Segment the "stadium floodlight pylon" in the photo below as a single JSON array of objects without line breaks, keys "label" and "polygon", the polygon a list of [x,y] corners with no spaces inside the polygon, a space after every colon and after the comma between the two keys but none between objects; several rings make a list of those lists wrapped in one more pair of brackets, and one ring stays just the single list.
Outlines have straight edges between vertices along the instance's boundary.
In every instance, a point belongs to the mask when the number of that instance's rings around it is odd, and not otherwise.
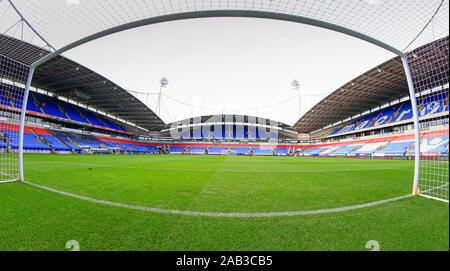
[{"label": "stadium floodlight pylon", "polygon": [[[309,0],[298,1],[288,0],[134,0],[127,1],[115,0],[60,0],[1,0],[0,5],[0,32],[14,37],[11,31],[18,23],[29,28],[28,32],[22,31],[22,39],[40,45],[48,49],[48,54],[44,54],[40,59],[30,64],[23,101],[26,101],[31,84],[34,70],[42,64],[72,48],[107,35],[141,26],[170,21],[195,18],[220,17],[243,17],[281,20],[311,25],[339,32],[358,38],[383,48],[401,57],[408,83],[413,112],[415,135],[415,168],[413,193],[440,199],[448,202],[448,177],[443,177],[440,164],[445,164],[448,170],[448,157],[440,159],[443,161],[429,160],[421,165],[421,146],[419,112],[416,97],[434,87],[435,75],[441,75],[437,81],[443,86],[448,85],[448,65],[447,77],[436,71],[436,64],[429,62],[416,62],[411,53],[417,48],[449,36],[449,0],[406,1],[402,0],[328,0],[321,1]],[[22,145],[19,145],[19,179],[23,179]],[[448,54],[448,42],[445,49],[433,50],[437,54]],[[23,109],[21,117],[21,135],[23,131],[25,114]],[[430,174],[423,175],[421,170],[431,170]],[[438,189],[439,193],[429,192]]]}]

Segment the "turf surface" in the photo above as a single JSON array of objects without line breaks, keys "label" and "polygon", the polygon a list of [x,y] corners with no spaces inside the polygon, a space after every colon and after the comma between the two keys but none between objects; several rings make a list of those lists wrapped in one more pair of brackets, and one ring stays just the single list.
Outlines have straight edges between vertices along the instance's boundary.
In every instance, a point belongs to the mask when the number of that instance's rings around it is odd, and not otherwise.
[{"label": "turf surface", "polygon": [[[288,217],[250,218],[197,217],[181,215],[161,214],[104,205],[64,196],[21,183],[0,184],[0,250],[64,250],[67,240],[79,240],[82,250],[365,250],[366,241],[378,240],[382,250],[449,250],[449,213],[448,204],[419,197],[414,197],[372,207],[339,213]],[[410,194],[413,163],[408,161],[318,158],[271,157],[126,155],[117,156],[56,155],[25,155],[25,178],[33,183],[92,198],[142,206],[191,211],[214,212],[277,212],[310,210],[341,207],[371,202]]]}]

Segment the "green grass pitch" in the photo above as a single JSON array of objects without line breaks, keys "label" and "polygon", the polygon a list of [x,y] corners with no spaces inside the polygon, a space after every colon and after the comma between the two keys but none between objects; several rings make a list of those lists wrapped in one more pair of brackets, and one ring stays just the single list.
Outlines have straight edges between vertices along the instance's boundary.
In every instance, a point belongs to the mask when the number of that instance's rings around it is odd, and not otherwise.
[{"label": "green grass pitch", "polygon": [[[208,217],[158,213],[106,205],[55,193],[23,183],[0,184],[0,250],[66,250],[65,245],[68,240],[78,240],[81,250],[367,250],[365,246],[369,240],[379,241],[381,250],[449,250],[449,204],[420,197],[411,197],[371,207],[334,213],[297,216],[265,217]],[[27,181],[62,191],[95,199],[133,205],[173,210],[207,212],[240,213],[288,212],[334,208],[363,204],[410,194],[412,189],[413,161],[320,158],[270,157],[152,155],[25,155],[25,177]]]}]

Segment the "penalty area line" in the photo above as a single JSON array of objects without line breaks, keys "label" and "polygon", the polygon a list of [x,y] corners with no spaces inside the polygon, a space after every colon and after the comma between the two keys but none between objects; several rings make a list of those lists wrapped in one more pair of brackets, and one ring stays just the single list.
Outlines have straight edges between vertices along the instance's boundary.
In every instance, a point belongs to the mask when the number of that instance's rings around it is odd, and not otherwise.
[{"label": "penalty area line", "polygon": [[19,180],[17,179],[13,179],[15,180],[10,180],[0,181],[0,184],[13,182],[17,182]]},{"label": "penalty area line", "polygon": [[277,212],[253,213],[244,213],[208,212],[188,211],[164,209],[133,205],[95,199],[62,191],[33,183],[24,180],[23,183],[42,189],[66,196],[96,203],[112,206],[157,213],[193,216],[216,217],[246,218],[259,217],[273,217],[294,216],[298,216],[320,214],[333,213],[365,208],[383,204],[392,202],[407,198],[412,197],[412,194],[374,202],[350,206],[326,209],[322,209],[303,211]]}]

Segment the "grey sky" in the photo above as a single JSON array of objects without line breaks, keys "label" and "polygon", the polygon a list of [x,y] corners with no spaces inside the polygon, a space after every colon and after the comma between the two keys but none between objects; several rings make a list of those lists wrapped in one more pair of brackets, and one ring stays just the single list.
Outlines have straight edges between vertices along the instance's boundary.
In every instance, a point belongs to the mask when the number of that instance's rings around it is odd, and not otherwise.
[{"label": "grey sky", "polygon": [[[383,49],[346,35],[315,27],[288,22],[260,19],[234,18],[211,18],[178,21],[158,24],[139,28],[119,33],[96,40],[65,53],[66,56],[88,67],[110,79],[124,88],[141,92],[159,92],[159,79],[164,76],[169,79],[169,87],[163,91],[169,96],[188,104],[194,104],[194,108],[165,97],[161,111],[161,118],[166,122],[202,115],[228,113],[256,115],[284,122],[292,125],[299,119],[297,93],[291,88],[291,83],[294,78],[301,82],[303,113],[324,97],[323,93],[329,93],[355,77],[394,56]],[[156,95],[150,95],[148,102],[149,108],[156,109]],[[291,97],[289,101],[277,105],[273,105]],[[147,102],[144,94],[138,97]]]}]

